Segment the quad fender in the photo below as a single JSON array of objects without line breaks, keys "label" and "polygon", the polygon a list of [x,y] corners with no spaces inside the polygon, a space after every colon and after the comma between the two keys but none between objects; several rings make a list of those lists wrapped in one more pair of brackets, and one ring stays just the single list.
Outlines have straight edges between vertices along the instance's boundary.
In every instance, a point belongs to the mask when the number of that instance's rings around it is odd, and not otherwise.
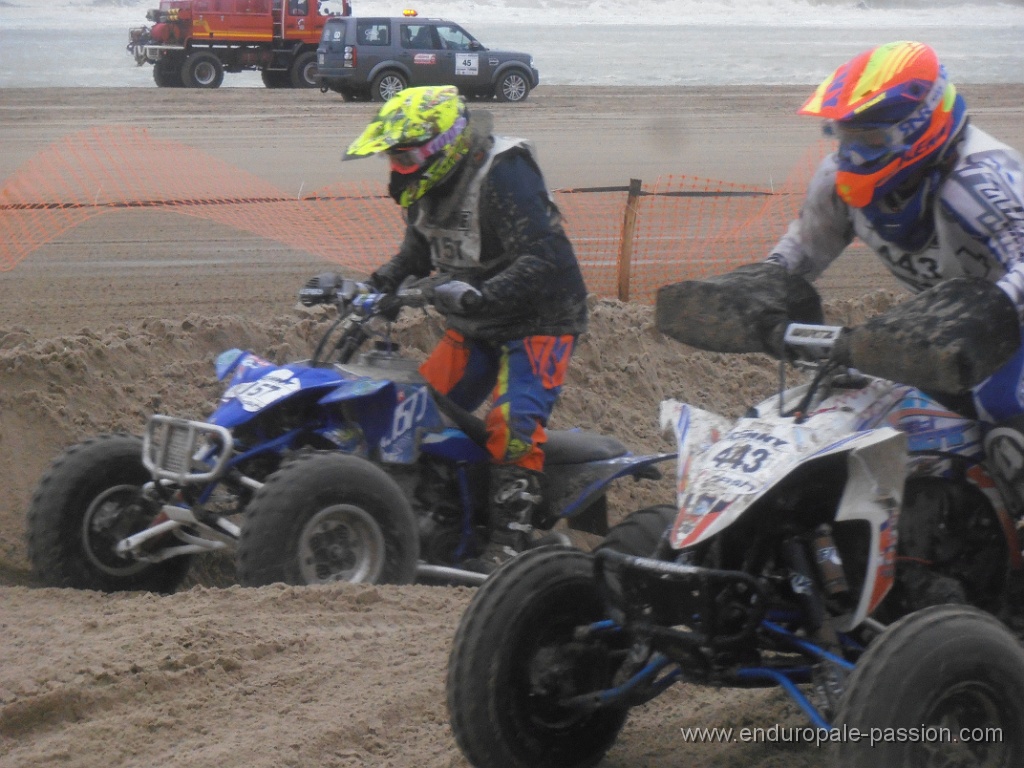
[{"label": "quad fender", "polygon": [[553,520],[566,519],[570,528],[603,536],[608,532],[607,508],[603,501],[609,487],[615,481],[621,478],[630,477],[637,479],[657,479],[662,476],[656,465],[677,458],[676,452],[644,455],[628,454],[608,459],[577,464],[546,464],[544,472],[543,494]]},{"label": "quad fender", "polygon": [[[838,512],[842,519],[863,519],[873,525],[873,556],[879,560],[890,545],[895,556],[895,519],[888,519],[899,508],[906,469],[906,434],[888,427],[839,436],[827,443],[815,442],[813,432],[796,425],[791,430],[773,431],[771,424],[754,419],[741,419],[732,430],[716,438],[720,422],[711,427],[713,414],[671,403],[663,405],[663,423],[674,427],[680,447],[677,493],[678,515],[669,539],[673,549],[683,549],[709,539],[734,523],[755,503],[796,472],[824,458],[847,454],[850,482],[864,484],[845,488]],[[891,584],[883,580],[869,593],[879,601]],[[876,578],[886,573],[877,561],[871,569]],[[893,535],[891,542],[882,535],[886,529]]]},{"label": "quad fender", "polygon": [[858,604],[854,612],[836,626],[841,631],[847,631],[857,626],[877,608],[894,584],[898,539],[898,523],[906,477],[907,437],[905,433],[886,428],[867,433],[852,446],[847,457],[847,478],[836,516],[835,521],[865,520],[869,523],[871,536],[865,577]]},{"label": "quad fender", "polygon": [[231,429],[252,419],[258,414],[300,394],[331,391],[344,381],[338,373],[330,369],[312,368],[297,366],[266,366],[237,371],[232,383],[222,396],[219,406],[209,419],[211,423]]},{"label": "quad fender", "polygon": [[359,407],[354,410],[354,415],[369,445],[377,445],[391,428],[398,397],[395,384],[387,380],[360,379],[343,380],[317,402],[324,406],[344,402],[359,402]]}]

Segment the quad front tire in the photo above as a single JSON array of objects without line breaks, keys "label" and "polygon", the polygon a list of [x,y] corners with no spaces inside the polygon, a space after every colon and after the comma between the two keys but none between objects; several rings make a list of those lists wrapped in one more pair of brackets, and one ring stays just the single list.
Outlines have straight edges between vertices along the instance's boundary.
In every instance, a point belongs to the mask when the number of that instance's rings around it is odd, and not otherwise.
[{"label": "quad front tire", "polygon": [[838,748],[840,768],[876,768],[881,765],[908,768],[1015,768],[1024,765],[1024,650],[1013,634],[992,616],[970,606],[942,605],[916,611],[887,628],[867,649],[848,680],[835,724],[865,737],[841,741]]},{"label": "quad front tire", "polygon": [[277,582],[300,585],[340,582],[406,584],[415,580],[419,545],[417,522],[410,504],[396,482],[379,467],[364,459],[346,454],[325,452],[306,455],[292,461],[271,476],[248,505],[236,556],[239,581],[244,586],[260,586]]},{"label": "quad front tire", "polygon": [[77,588],[109,592],[137,590],[172,593],[186,577],[193,558],[188,554],[154,564],[123,557],[114,550],[119,541],[148,527],[157,511],[142,495],[142,488],[152,477],[142,464],[142,441],[137,437],[119,434],[99,436],[68,448],[56,458],[39,482],[31,501],[27,518],[29,556],[35,580],[45,586]]},{"label": "quad front tire", "polygon": [[451,726],[457,743],[469,762],[477,768],[583,768],[597,765],[614,742],[627,717],[627,708],[609,706],[594,708],[565,706],[566,699],[610,688],[621,656],[607,641],[577,641],[574,629],[604,619],[603,606],[593,574],[593,557],[577,550],[549,547],[524,552],[500,568],[478,590],[462,618],[455,636],[448,669],[447,698]]}]

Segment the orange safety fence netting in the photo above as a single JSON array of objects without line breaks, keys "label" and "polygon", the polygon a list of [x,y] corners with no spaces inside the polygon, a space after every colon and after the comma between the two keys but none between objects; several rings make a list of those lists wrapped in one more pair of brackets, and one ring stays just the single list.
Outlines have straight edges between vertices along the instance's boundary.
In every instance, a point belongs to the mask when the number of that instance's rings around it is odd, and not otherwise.
[{"label": "orange safety fence netting", "polygon": [[[112,126],[90,129],[59,140],[26,162],[0,186],[0,270],[9,270],[38,249],[94,216],[126,209],[161,209],[214,221],[276,241],[363,273],[371,272],[398,247],[404,225],[397,206],[382,191],[383,181],[335,184],[299,197],[288,195],[265,180],[189,146],[151,136],[145,128]],[[628,194],[629,187],[554,191],[591,293],[612,298],[621,294],[620,275],[628,267],[628,297],[650,303],[659,285],[720,272],[764,257],[798,210],[808,178],[825,150],[823,144],[812,148],[779,189],[768,189],[672,175],[634,186],[635,197]],[[631,251],[627,266],[622,254]]]}]

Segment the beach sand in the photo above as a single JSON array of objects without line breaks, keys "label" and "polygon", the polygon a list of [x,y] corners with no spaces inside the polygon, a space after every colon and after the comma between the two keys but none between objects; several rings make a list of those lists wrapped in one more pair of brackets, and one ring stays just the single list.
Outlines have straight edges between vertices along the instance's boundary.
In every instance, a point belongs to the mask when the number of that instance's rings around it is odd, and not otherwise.
[{"label": "beach sand", "polygon": [[[50,460],[65,446],[104,431],[139,432],[152,411],[202,418],[219,393],[210,360],[228,346],[244,346],[281,361],[307,355],[315,318],[295,305],[296,290],[309,276],[332,266],[306,252],[207,221],[141,208],[96,217],[55,237],[0,278],[0,528],[0,766],[267,768],[286,766],[465,768],[447,723],[443,682],[451,637],[472,592],[467,588],[411,587],[238,588],[226,557],[197,567],[186,588],[173,596],[113,595],[36,588],[30,583],[23,517],[34,486]],[[551,188],[616,186],[676,173],[762,187],[783,179],[820,135],[815,121],[793,114],[812,87],[618,88],[541,86],[520,106],[489,104],[498,132],[532,138]],[[83,130],[123,125],[145,128],[153,137],[188,145],[296,194],[348,180],[384,181],[385,165],[377,160],[341,164],[341,152],[371,118],[375,107],[317,93],[225,88],[211,91],[152,89],[0,90],[0,179],[7,180],[30,163],[45,163],[47,148]],[[552,426],[578,426],[615,435],[638,453],[670,448],[657,431],[657,403],[670,396],[733,416],[773,389],[777,370],[766,358],[701,354],[664,338],[654,330],[649,306],[594,299],[592,327],[580,345]],[[750,768],[828,766],[827,754],[800,743],[684,743],[680,727],[803,726],[807,721],[777,690],[729,691],[679,685],[653,702],[634,710],[604,767],[743,766]],[[850,253],[819,282],[832,322],[856,322],[905,295],[873,259]],[[1024,85],[963,87],[976,124],[1019,148],[1024,147]],[[670,485],[622,487],[611,496],[615,518],[646,504],[671,501]],[[436,331],[406,320],[400,332],[413,354],[426,354]],[[145,190],[146,168],[133,168],[139,190]],[[397,244],[381,242],[381,261]]]}]

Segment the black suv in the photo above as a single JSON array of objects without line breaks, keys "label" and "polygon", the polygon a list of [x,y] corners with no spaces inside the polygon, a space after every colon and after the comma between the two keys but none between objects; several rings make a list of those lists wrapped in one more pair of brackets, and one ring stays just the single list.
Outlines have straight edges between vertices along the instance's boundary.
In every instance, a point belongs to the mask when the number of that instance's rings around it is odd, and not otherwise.
[{"label": "black suv", "polygon": [[317,52],[317,77],[322,91],[334,90],[346,100],[370,99],[383,102],[408,86],[455,84],[468,98],[495,98],[505,102],[522,102],[539,82],[539,74],[533,64],[532,56],[524,53],[488,50],[460,26],[447,20],[410,17],[393,17],[361,18],[346,16],[328,19]]}]

